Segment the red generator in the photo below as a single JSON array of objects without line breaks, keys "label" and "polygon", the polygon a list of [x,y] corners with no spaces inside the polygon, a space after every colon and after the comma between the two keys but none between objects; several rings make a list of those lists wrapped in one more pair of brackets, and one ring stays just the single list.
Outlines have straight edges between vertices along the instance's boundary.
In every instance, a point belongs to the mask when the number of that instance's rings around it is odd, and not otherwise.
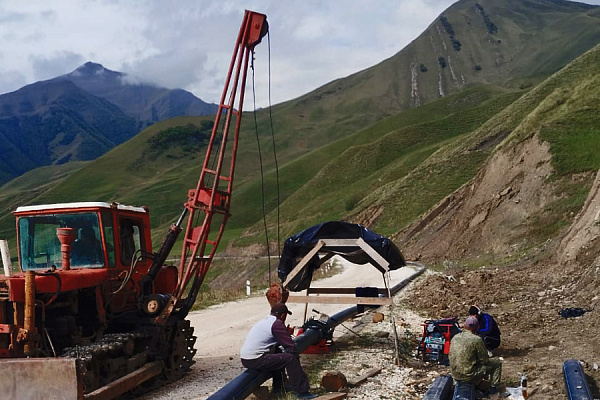
[{"label": "red generator", "polygon": [[423,335],[420,341],[417,351],[417,357],[423,357],[423,361],[436,362],[445,365],[449,364],[448,356],[450,348],[450,343],[453,336],[460,332],[460,329],[457,317],[435,320],[427,320],[422,324],[423,328]]}]

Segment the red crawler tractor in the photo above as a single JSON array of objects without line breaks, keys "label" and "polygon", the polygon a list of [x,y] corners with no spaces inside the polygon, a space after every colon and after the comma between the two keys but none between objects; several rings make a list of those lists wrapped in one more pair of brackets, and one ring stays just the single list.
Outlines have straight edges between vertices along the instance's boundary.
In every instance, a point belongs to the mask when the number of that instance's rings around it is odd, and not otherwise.
[{"label": "red crawler tractor", "polygon": [[[197,188],[189,190],[185,207],[178,221],[172,225],[159,250],[154,253],[151,241],[149,212],[146,208],[96,202],[69,203],[20,207],[15,211],[18,239],[19,273],[0,278],[0,384],[3,389],[2,399],[111,399],[129,391],[140,392],[183,376],[193,363],[195,336],[186,317],[194,302],[220,240],[228,218],[248,63],[254,48],[266,33],[268,28],[265,15],[246,10],[238,37]],[[165,262],[187,218],[183,241],[183,249],[179,266],[166,266]],[[228,137],[231,124],[235,125],[233,137]]]}]

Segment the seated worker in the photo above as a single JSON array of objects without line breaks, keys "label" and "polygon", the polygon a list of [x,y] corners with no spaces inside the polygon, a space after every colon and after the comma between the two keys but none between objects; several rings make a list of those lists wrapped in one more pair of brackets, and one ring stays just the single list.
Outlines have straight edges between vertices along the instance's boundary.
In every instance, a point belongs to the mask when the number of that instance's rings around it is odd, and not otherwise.
[{"label": "seated worker", "polygon": [[[490,381],[491,385],[489,392],[492,395],[498,393],[498,386],[500,382],[502,366],[501,361],[497,359],[490,359],[482,339],[476,333],[479,327],[478,319],[474,316],[469,316],[464,323],[464,330],[460,333],[454,336],[450,344],[449,358],[451,375],[457,381],[466,382],[474,385],[478,387],[482,380],[488,377],[491,377]],[[500,394],[504,398],[506,393]]]},{"label": "seated worker", "polygon": [[[312,399],[317,396],[309,392],[309,384],[307,376],[301,367],[298,350],[285,325],[286,316],[291,313],[285,304],[277,303],[272,306],[270,314],[255,324],[250,330],[240,351],[241,363],[245,368],[274,372],[276,376],[285,368],[291,385],[299,399]],[[284,352],[276,353],[278,346],[283,347]]]},{"label": "seated worker", "polygon": [[477,333],[483,340],[486,347],[490,352],[498,348],[501,342],[501,333],[495,319],[489,314],[482,312],[478,306],[471,306],[469,310],[469,315],[476,317],[479,323],[479,329]]},{"label": "seated worker", "polygon": [[79,229],[78,235],[79,237],[73,242],[71,255],[73,264],[79,265],[103,263],[104,259],[101,242],[97,239],[93,228],[88,226]]}]

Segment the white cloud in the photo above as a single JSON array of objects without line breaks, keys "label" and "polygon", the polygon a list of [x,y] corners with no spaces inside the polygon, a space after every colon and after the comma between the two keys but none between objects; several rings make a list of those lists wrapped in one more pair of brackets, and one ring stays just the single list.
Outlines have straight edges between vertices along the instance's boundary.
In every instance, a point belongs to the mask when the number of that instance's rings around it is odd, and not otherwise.
[{"label": "white cloud", "polygon": [[65,73],[65,68],[69,68],[69,70],[74,70],[86,61],[82,55],[66,51],[60,51],[48,56],[29,55],[29,60],[33,73],[33,77],[36,81],[49,79],[61,75]]},{"label": "white cloud", "polygon": [[[416,37],[445,9],[452,4],[453,0],[403,0],[374,2],[370,0],[305,0],[296,2],[281,0],[249,0],[242,4],[232,0],[149,1],[105,0],[86,2],[75,0],[54,0],[50,2],[39,0],[3,0],[0,4],[0,93],[16,90],[25,84],[70,72],[83,62],[94,61],[110,69],[128,73],[130,77],[168,87],[180,87],[191,91],[205,101],[218,102],[245,7],[267,14],[270,27],[272,96],[273,104],[297,97],[334,79],[346,76],[380,62],[396,53]],[[268,44],[266,39],[256,49],[256,81],[259,106],[267,106]],[[591,0],[587,3],[600,4],[600,0]]]}]

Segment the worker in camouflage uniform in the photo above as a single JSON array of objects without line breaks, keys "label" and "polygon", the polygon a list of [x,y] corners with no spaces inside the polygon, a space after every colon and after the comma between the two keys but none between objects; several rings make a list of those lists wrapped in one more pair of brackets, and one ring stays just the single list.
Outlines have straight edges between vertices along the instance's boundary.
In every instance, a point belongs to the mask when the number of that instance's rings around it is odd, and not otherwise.
[{"label": "worker in camouflage uniform", "polygon": [[457,381],[464,381],[478,386],[484,378],[491,377],[490,395],[498,393],[498,386],[500,382],[502,365],[500,361],[496,359],[490,359],[487,350],[483,341],[476,333],[479,327],[479,322],[475,316],[469,316],[464,323],[464,330],[453,337],[450,346],[449,356],[451,375]]}]

